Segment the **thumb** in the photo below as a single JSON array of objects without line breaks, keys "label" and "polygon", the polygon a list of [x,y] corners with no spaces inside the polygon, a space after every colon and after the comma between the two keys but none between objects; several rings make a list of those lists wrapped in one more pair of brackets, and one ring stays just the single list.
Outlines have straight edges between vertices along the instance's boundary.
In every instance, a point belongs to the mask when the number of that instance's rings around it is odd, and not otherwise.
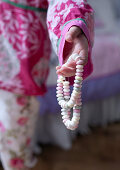
[{"label": "thumb", "polygon": [[66,35],[65,40],[69,42],[72,42],[74,39],[75,38],[81,33],[82,33],[81,29],[77,26],[72,26],[69,30]]}]

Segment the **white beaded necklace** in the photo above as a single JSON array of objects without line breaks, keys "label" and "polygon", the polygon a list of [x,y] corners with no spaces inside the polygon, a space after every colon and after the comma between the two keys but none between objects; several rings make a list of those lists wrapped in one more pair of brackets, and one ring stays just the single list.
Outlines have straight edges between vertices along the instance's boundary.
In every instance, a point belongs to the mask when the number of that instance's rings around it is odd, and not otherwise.
[{"label": "white beaded necklace", "polygon": [[[70,92],[69,81],[67,81],[66,82],[65,77],[61,76],[60,75],[57,81],[57,88],[56,94],[57,92],[57,98],[58,102],[62,109],[61,108],[61,113],[63,121],[63,122],[67,128],[71,130],[75,130],[77,127],[79,123],[80,117],[80,109],[82,104],[81,99],[81,90],[83,78],[82,79],[83,71],[83,65],[81,65],[81,60],[79,55],[75,53],[76,54],[71,55],[68,60],[67,63],[72,59],[76,61],[76,71],[75,78],[74,82],[73,91],[70,98]],[[73,107],[73,116],[71,120],[70,121],[71,110]]]}]

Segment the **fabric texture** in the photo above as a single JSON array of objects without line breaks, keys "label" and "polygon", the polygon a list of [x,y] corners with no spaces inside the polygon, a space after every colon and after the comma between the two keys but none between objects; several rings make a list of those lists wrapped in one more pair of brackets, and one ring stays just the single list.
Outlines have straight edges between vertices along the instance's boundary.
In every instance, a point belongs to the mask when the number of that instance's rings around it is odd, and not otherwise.
[{"label": "fabric texture", "polygon": [[[62,64],[64,41],[66,32],[72,25],[76,25],[80,27],[83,31],[88,39],[89,45],[89,57],[84,74],[84,77],[88,76],[92,70],[92,66],[90,58],[93,41],[93,11],[91,7],[87,3],[85,0],[66,0],[62,1],[54,0],[50,1],[40,0],[1,0],[0,3],[0,88],[9,91],[19,94],[34,95],[43,95],[46,91],[46,79],[48,75],[49,69],[49,65],[51,53],[51,45],[48,34],[48,29],[52,44],[56,53],[59,57],[60,64]],[[58,43],[61,35],[63,39],[60,43],[58,47]],[[46,15],[45,10],[47,10],[47,20]],[[75,20],[79,18],[81,20]],[[62,48],[60,47],[62,43]]]},{"label": "fabric texture", "polygon": [[36,162],[32,157],[32,139],[34,134],[37,117],[39,106],[39,104],[37,100],[33,97],[23,96],[19,95],[15,95],[11,93],[1,90],[0,92],[0,96],[2,96],[0,99],[0,109],[1,107],[0,116],[0,157],[2,161],[3,166],[5,170],[25,170],[29,167],[33,167]]}]

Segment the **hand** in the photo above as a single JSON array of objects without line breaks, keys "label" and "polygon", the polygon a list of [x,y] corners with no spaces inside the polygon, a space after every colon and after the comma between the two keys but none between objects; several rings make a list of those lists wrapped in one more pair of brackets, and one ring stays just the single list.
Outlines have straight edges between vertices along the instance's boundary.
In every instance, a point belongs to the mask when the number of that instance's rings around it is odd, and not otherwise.
[{"label": "hand", "polygon": [[[86,37],[80,28],[76,26],[72,26],[67,33],[65,39],[66,40],[63,52],[63,57],[64,63],[67,61],[69,57],[70,56],[75,53],[79,54],[81,58],[82,62],[80,63],[84,65],[87,63],[88,55],[88,42]],[[76,69],[76,62],[73,60],[71,60],[68,64],[67,62],[65,66],[64,64],[62,66],[58,66],[56,67],[57,73],[58,75],[62,75],[66,77],[70,77],[75,75]]]}]

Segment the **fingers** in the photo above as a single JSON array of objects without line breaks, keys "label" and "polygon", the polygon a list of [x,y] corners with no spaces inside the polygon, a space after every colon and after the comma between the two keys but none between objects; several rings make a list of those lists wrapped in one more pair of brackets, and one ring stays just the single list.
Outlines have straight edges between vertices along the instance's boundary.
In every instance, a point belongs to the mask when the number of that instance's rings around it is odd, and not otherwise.
[{"label": "fingers", "polygon": [[74,76],[75,74],[76,69],[75,71],[76,66],[76,62],[73,60],[69,61],[71,62],[67,62],[61,66],[57,66],[56,69],[58,75],[62,75],[66,77]]},{"label": "fingers", "polygon": [[63,65],[60,69],[57,69],[57,73],[58,75],[62,75],[66,77],[70,77],[75,75],[75,70],[76,72],[75,66],[74,68],[66,66],[67,65]]},{"label": "fingers", "polygon": [[[72,59],[68,62],[67,62],[61,66],[57,66],[56,68],[56,72],[59,76],[60,75],[67,77],[70,77],[75,75],[76,69],[76,62],[78,62],[73,59]],[[81,50],[79,54],[80,58],[80,63],[81,65],[85,65],[87,63],[88,57],[87,58],[88,55],[86,51],[87,50]],[[79,58],[78,59],[79,61]]]},{"label": "fingers", "polygon": [[[56,73],[59,75],[61,75],[65,77],[70,77],[75,75],[76,69],[76,61],[71,59],[71,61],[62,65],[63,66],[57,66],[56,69]],[[84,52],[86,51],[82,50],[79,55],[80,55],[80,60],[81,58],[80,63],[81,65],[85,65],[87,62],[88,58],[86,53]],[[86,55],[85,57],[85,53]]]},{"label": "fingers", "polygon": [[[79,56],[80,54],[80,58],[82,61],[80,62],[84,65],[86,65],[88,61],[88,51],[86,50],[81,50]],[[83,60],[83,64],[82,62]]]},{"label": "fingers", "polygon": [[77,61],[76,61],[73,59],[72,59],[68,62],[67,62],[61,66],[57,66],[56,69],[56,71],[58,75],[62,75],[66,77],[74,76],[76,71],[76,62],[80,59],[80,64],[82,65],[86,65],[88,60],[88,55],[87,50],[81,50],[79,53],[80,58],[77,59]]},{"label": "fingers", "polygon": [[56,70],[59,70],[61,67],[62,66],[56,66]]},{"label": "fingers", "polygon": [[76,26],[72,26],[67,33],[66,36],[65,40],[69,42],[72,42],[75,37],[76,37],[81,33],[82,33],[81,29],[80,28]]}]

